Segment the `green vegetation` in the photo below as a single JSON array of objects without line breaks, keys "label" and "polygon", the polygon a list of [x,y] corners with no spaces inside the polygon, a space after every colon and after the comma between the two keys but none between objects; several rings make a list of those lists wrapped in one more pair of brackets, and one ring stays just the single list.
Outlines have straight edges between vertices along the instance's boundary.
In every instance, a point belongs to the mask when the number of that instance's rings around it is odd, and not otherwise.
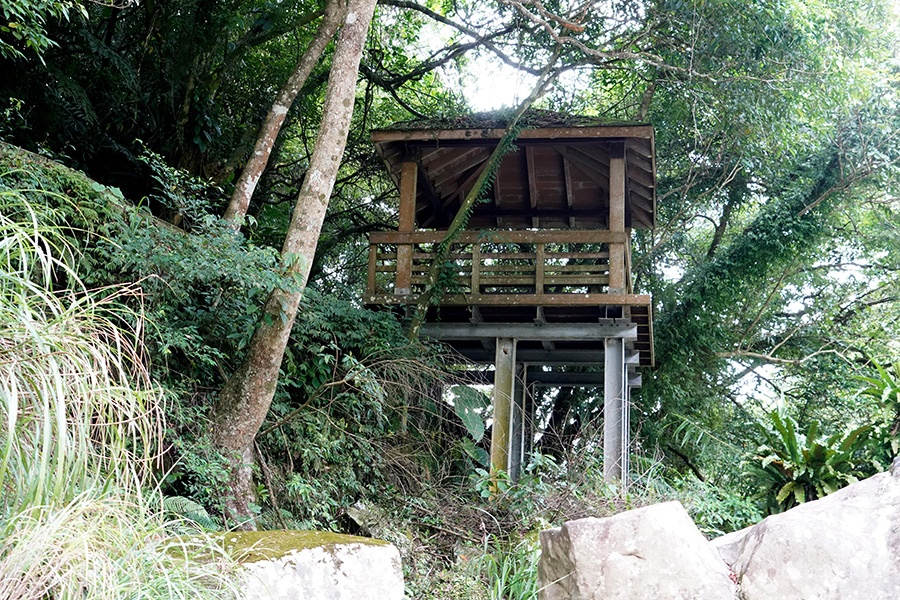
[{"label": "green vegetation", "polygon": [[[652,0],[588,5],[544,1],[545,16],[518,2],[380,3],[363,52],[347,143],[313,254],[282,250],[316,146],[336,43],[328,44],[291,104],[239,231],[221,220],[274,97],[316,34],[323,3],[308,1],[86,3],[0,0],[0,418],[0,585],[35,585],[35,597],[124,597],[136,588],[149,597],[215,595],[225,561],[191,566],[172,557],[204,551],[205,540],[174,554],[175,534],[234,527],[228,506],[242,498],[258,528],[302,528],[383,537],[401,548],[411,598],[532,598],[536,530],[586,515],[600,516],[661,500],[680,499],[709,536],[731,531],[885,469],[900,449],[900,267],[898,42],[891,2],[866,0],[725,1]],[[632,234],[635,291],[653,295],[657,367],[646,371],[632,411],[635,458],[630,486],[602,481],[602,389],[540,389],[536,421],[546,428],[517,483],[485,470],[491,411],[478,387],[463,387],[442,348],[407,341],[407,324],[390,312],[363,308],[369,232],[397,227],[396,190],[371,147],[370,132],[400,120],[462,125],[480,108],[468,93],[478,81],[506,87],[480,65],[494,60],[516,67],[523,98],[541,72],[554,82],[520,125],[573,113],[604,122],[648,122],[655,130],[658,228]],[[279,366],[249,451],[239,457],[226,451],[217,428],[219,393],[251,358],[255,333],[289,321],[277,294],[298,292],[309,278]],[[235,458],[250,466],[247,495],[235,485]],[[92,574],[105,570],[110,589],[95,589]],[[77,556],[51,549],[85,547]]]},{"label": "green vegetation", "polygon": [[[73,267],[76,255],[58,229],[45,225],[44,207],[31,205],[19,190],[2,189],[0,265],[0,405],[4,423],[0,443],[0,595],[11,598],[83,597],[102,598],[178,598],[219,597],[228,590],[228,559],[222,555],[205,562],[185,560],[210,547],[210,541],[201,536],[185,542],[174,538],[161,510],[158,489],[152,485],[152,472],[164,418],[161,394],[147,374],[135,326],[140,326],[140,315],[123,308],[122,298],[135,292],[125,287],[88,292]],[[177,560],[171,551],[178,550],[183,558]]]}]

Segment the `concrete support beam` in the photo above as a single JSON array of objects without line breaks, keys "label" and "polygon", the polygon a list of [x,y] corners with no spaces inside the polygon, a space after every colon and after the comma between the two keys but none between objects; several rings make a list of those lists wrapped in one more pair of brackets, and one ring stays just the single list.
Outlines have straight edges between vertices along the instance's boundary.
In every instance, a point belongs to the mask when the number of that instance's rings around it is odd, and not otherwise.
[{"label": "concrete support beam", "polygon": [[512,407],[516,384],[516,340],[512,338],[497,338],[496,343],[495,366],[495,380],[493,390],[493,420],[490,457],[492,471],[508,470],[509,466],[510,431]]},{"label": "concrete support beam", "polygon": [[629,427],[627,411],[627,392],[624,341],[617,338],[607,338],[605,342],[604,423],[604,479],[609,480],[624,480],[627,475],[627,459],[629,443],[628,437]]},{"label": "concrete support beam", "polygon": [[422,326],[421,336],[444,341],[508,337],[513,337],[519,340],[544,340],[554,342],[577,341],[596,341],[603,338],[614,337],[637,340],[638,326],[632,322],[578,323],[480,323],[430,323]]},{"label": "concrete support beam", "polygon": [[[519,362],[536,365],[557,366],[561,367],[572,366],[604,365],[604,352],[600,342],[597,347],[588,349],[559,349],[551,350],[517,348],[517,357]],[[470,348],[458,350],[459,354],[472,362],[483,364],[492,364],[496,353],[480,348],[476,349]]]}]

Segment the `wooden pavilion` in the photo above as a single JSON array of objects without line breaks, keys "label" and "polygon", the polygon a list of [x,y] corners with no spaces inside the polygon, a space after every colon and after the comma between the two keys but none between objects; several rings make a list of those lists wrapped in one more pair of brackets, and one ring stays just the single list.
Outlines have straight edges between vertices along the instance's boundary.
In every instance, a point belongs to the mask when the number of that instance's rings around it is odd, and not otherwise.
[{"label": "wooden pavilion", "polygon": [[[640,385],[637,367],[654,365],[651,296],[632,293],[630,230],[655,227],[655,161],[653,128],[647,124],[609,123],[536,111],[526,113],[527,125],[516,141],[517,151],[506,153],[493,181],[487,201],[478,204],[451,249],[454,271],[450,288],[428,312],[422,335],[446,342],[471,362],[494,364],[494,421],[491,444],[491,467],[507,470],[514,479],[533,438],[530,391],[534,386],[597,385],[597,373],[557,372],[555,366],[602,365],[604,394],[604,473],[609,479],[627,476],[630,389]],[[399,230],[371,233],[366,305],[401,307],[415,304],[423,290],[436,247],[503,134],[505,123],[487,115],[438,123],[408,122],[372,134],[376,149],[400,191]]]}]

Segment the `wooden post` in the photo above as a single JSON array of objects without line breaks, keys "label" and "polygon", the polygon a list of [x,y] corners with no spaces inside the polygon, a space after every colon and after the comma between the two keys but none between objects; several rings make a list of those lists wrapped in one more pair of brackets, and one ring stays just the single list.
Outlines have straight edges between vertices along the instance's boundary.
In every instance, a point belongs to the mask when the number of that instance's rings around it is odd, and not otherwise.
[{"label": "wooden post", "polygon": [[[625,169],[624,142],[610,144],[609,216],[609,231],[614,232],[625,232]],[[609,247],[609,279],[608,294],[620,294],[625,293],[626,285],[625,262],[625,244],[611,243]]]},{"label": "wooden post", "polygon": [[[417,163],[410,161],[404,161],[401,166],[400,200],[399,211],[399,223],[398,232],[412,232],[415,227],[415,211],[418,169]],[[411,292],[411,283],[413,244],[397,244],[397,264],[395,294],[408,296]]]},{"label": "wooden post", "polygon": [[491,443],[491,467],[492,471],[508,470],[510,440],[511,408],[515,390],[516,340],[512,338],[496,338],[495,377],[493,391],[493,419]]},{"label": "wooden post", "polygon": [[624,468],[627,463],[628,441],[627,437],[628,425],[625,412],[626,393],[624,339],[620,338],[605,338],[604,378],[604,479],[608,481],[616,479],[624,481],[626,474]]},{"label": "wooden post", "polygon": [[370,244],[369,247],[367,280],[367,295],[375,295],[377,292],[377,284],[376,280],[377,272],[377,244]]},{"label": "wooden post", "polygon": [[472,242],[471,279],[470,290],[472,295],[476,296],[480,295],[480,284],[481,250],[481,242]]},{"label": "wooden post", "polygon": [[545,245],[539,242],[536,246],[535,273],[535,295],[544,295],[545,258]]}]

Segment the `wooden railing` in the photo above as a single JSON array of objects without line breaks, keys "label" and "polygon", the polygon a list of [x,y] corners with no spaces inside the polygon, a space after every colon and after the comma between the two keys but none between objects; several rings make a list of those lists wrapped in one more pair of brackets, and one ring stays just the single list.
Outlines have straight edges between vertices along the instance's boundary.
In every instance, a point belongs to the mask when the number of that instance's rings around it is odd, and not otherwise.
[{"label": "wooden railing", "polygon": [[[604,230],[571,230],[511,231],[486,230],[461,232],[451,245],[444,282],[446,295],[466,296],[469,300],[498,295],[520,295],[551,296],[589,294],[631,294],[629,232],[612,232]],[[398,301],[397,296],[406,296],[411,300],[424,290],[437,246],[446,236],[445,231],[417,231],[413,232],[378,232],[370,234],[370,247],[368,269],[368,302]],[[619,265],[610,265],[610,249],[617,245],[622,246],[612,255],[624,257]]]}]

